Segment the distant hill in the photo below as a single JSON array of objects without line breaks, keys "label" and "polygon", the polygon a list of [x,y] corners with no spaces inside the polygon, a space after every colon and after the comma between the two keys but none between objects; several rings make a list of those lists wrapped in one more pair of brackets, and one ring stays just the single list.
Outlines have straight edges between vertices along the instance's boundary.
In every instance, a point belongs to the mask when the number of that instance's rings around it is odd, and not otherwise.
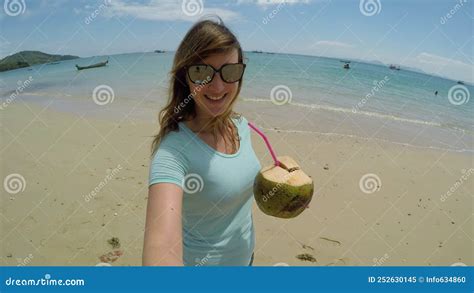
[{"label": "distant hill", "polygon": [[15,54],[6,57],[0,61],[0,72],[29,66],[39,64],[75,59],[79,58],[78,56],[66,55],[53,55],[45,53],[38,51],[22,51]]}]

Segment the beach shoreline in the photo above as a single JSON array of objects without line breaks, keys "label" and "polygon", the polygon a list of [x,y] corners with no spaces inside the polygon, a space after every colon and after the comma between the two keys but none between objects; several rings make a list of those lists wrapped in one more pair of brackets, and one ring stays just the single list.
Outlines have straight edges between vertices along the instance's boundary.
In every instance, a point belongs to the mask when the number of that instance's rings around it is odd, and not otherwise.
[{"label": "beach shoreline", "polygon": [[[266,131],[297,133],[304,133],[311,135],[344,136],[362,140],[392,143],[402,146],[443,151],[474,153],[474,131],[470,129],[462,129],[433,122],[392,117],[380,113],[364,112],[352,112],[352,110],[334,107],[289,103],[280,105],[276,104],[270,99],[251,99],[240,96],[236,104],[235,111],[242,114]],[[121,120],[125,117],[131,121],[157,123],[159,110],[165,106],[166,98],[159,98],[153,101],[149,98],[137,99],[130,97],[117,97],[103,107],[96,104],[91,97],[52,97],[47,94],[25,93],[19,99],[26,103],[49,109],[53,111],[64,112],[87,118],[112,121]]]}]

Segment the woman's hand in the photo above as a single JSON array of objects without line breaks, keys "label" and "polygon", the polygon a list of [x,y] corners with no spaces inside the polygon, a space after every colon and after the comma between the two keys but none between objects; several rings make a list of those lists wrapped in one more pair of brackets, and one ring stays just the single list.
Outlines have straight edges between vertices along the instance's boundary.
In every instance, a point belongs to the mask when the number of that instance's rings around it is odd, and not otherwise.
[{"label": "woman's hand", "polygon": [[172,183],[158,183],[149,187],[149,192],[147,206],[144,243],[142,262],[143,266],[183,266],[182,224],[182,206],[183,192],[182,188]]}]

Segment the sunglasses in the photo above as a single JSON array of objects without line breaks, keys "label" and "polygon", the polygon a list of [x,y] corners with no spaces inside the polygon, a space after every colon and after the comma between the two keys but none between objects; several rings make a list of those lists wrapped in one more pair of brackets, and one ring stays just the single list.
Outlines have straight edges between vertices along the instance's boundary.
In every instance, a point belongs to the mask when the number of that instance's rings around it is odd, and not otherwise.
[{"label": "sunglasses", "polygon": [[218,70],[211,66],[212,65],[200,64],[192,65],[187,67],[187,73],[189,78],[193,83],[198,84],[202,84],[209,83],[214,79],[215,73],[219,73],[222,80],[227,83],[233,83],[241,80],[245,70],[246,64],[240,63],[228,63],[230,64],[225,64]]}]

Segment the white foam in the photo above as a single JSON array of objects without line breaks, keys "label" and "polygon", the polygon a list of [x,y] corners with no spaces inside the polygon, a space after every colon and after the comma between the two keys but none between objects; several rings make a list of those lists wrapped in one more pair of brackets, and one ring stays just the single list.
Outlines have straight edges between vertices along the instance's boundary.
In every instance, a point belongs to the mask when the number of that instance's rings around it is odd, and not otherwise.
[{"label": "white foam", "polygon": [[[346,108],[336,107],[324,105],[312,104],[294,103],[290,102],[289,105],[307,108],[321,110],[336,112],[354,114],[364,115],[370,117],[374,117],[382,119],[387,119],[395,121],[433,126],[441,127],[442,125],[439,123],[431,121],[425,121],[416,119],[404,118],[391,115],[374,112],[360,111]],[[250,99],[244,98],[243,101],[252,102],[271,102],[271,99]],[[459,128],[455,130],[460,130]]]},{"label": "white foam", "polygon": [[441,151],[458,152],[458,153],[469,152],[473,153],[474,150],[470,149],[461,149],[445,148],[434,146],[423,146],[415,145],[408,143],[398,142],[385,139],[359,136],[351,134],[346,134],[327,132],[312,131],[302,130],[290,130],[270,128],[262,127],[258,127],[263,130],[275,132],[296,133],[311,134],[315,134],[327,136],[344,137],[359,139],[365,140],[367,141],[374,140],[382,142],[387,143],[409,147],[423,149],[429,149]]}]

